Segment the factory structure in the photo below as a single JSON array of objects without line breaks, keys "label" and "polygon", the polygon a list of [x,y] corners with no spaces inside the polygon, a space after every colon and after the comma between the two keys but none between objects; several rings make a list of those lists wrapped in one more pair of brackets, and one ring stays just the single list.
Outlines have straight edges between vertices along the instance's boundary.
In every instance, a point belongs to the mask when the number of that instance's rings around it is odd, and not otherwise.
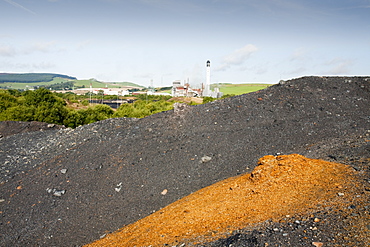
[{"label": "factory structure", "polygon": [[223,94],[223,93],[219,91],[219,88],[214,88],[213,92],[210,87],[211,85],[211,77],[210,62],[209,59],[206,63],[206,78],[205,83],[202,84],[201,88],[192,88],[189,82],[182,84],[180,80],[179,80],[173,82],[172,91],[172,96],[175,97],[204,97],[221,98]]}]

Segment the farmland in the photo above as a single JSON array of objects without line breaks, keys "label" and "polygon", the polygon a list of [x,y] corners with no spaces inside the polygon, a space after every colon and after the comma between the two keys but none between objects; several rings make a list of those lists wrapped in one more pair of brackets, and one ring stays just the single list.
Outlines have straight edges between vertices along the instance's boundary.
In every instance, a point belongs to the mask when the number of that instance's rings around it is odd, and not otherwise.
[{"label": "farmland", "polygon": [[215,85],[217,84],[213,84],[211,88],[213,89],[214,87],[219,87],[220,91],[223,92],[224,95],[230,94],[239,95],[252,92],[258,91],[260,90],[268,87],[272,85],[270,84],[256,84],[250,83],[252,84],[245,83],[247,84],[220,84],[217,86]]}]

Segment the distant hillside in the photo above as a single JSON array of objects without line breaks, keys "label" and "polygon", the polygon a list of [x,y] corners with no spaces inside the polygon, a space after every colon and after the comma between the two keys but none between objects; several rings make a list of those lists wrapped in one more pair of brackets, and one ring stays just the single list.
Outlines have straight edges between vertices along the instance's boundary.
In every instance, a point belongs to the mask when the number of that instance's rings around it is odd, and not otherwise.
[{"label": "distant hillside", "polygon": [[110,82],[107,84],[112,85],[118,85],[120,87],[134,87],[143,88],[145,87],[132,82]]},{"label": "distant hillside", "polygon": [[23,90],[33,88],[45,87],[49,89],[60,90],[59,88],[66,89],[64,88],[72,89],[73,87],[80,88],[87,88],[91,86],[95,88],[103,87],[116,88],[128,87],[137,88],[144,88],[144,87],[134,83],[128,82],[102,82],[95,79],[79,80],[75,77],[60,74],[46,73],[25,73],[21,74],[13,73],[0,73],[0,88],[9,89],[16,89]]},{"label": "distant hillside", "polygon": [[48,73],[24,73],[20,74],[16,73],[0,73],[0,83],[5,83],[9,82],[16,83],[30,83],[45,82],[49,82],[53,80],[53,79],[57,77],[66,79],[75,80],[78,78],[67,76],[67,75]]},{"label": "distant hillside", "polygon": [[102,82],[95,79],[90,79],[86,80],[77,80],[73,81],[75,86],[80,88],[82,87],[86,88],[90,87],[90,85],[95,88],[103,87],[114,88],[128,87],[137,88],[144,88],[144,87],[134,83],[130,82]]},{"label": "distant hillside", "polygon": [[225,83],[221,84],[213,84],[211,85],[211,89],[213,89],[216,87],[218,87],[221,92],[225,95],[230,94],[239,95],[252,92],[258,91],[268,87],[272,85],[273,84],[256,84],[252,83],[248,84],[249,83],[243,84],[238,84]]}]

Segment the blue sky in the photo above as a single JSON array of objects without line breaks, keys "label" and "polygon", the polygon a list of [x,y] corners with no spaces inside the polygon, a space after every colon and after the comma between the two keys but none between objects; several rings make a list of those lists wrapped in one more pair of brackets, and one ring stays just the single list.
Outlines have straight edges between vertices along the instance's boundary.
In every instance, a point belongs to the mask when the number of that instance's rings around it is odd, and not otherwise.
[{"label": "blue sky", "polygon": [[240,83],[245,82],[263,82],[276,83],[280,80],[312,75],[370,75],[370,0],[185,0],[8,0],[0,0],[0,72],[48,72],[65,74],[82,79],[95,78],[102,81],[131,81],[148,87],[152,81],[154,86],[171,85],[174,80],[188,81],[192,84],[196,85],[205,82],[205,65],[207,60],[211,60],[211,81]]}]

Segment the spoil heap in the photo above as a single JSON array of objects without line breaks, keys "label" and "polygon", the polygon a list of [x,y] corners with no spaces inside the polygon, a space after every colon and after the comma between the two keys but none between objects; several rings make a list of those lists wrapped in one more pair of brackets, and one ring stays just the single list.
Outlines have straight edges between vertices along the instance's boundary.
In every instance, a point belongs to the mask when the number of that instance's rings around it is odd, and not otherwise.
[{"label": "spoil heap", "polygon": [[[1,246],[73,246],[87,244],[105,235],[135,222],[188,195],[222,180],[253,171],[258,159],[266,155],[299,153],[309,158],[319,158],[349,165],[358,171],[362,188],[354,198],[368,198],[369,163],[370,97],[370,79],[363,77],[306,77],[284,82],[258,92],[234,97],[194,107],[178,107],[173,111],[165,112],[141,119],[110,119],[74,129],[67,129],[22,133],[0,139],[0,188]],[[355,242],[359,247],[367,241],[358,243],[358,234],[354,234],[352,222],[362,222],[366,228],[370,223],[366,221],[369,210],[359,199],[336,212],[326,206],[311,214],[315,217],[289,213],[292,217],[285,217],[278,222],[267,220],[257,227],[235,230],[230,237],[201,245],[208,246],[224,246],[248,243],[258,246],[275,243],[281,246],[306,246],[316,239],[327,243],[348,245]],[[322,219],[320,226],[312,225],[303,228],[293,222],[312,222],[316,217]]]},{"label": "spoil heap", "polygon": [[[179,200],[145,218],[125,227],[118,231],[88,246],[92,247],[105,246],[175,246],[182,243],[191,244],[207,242],[229,235],[234,231],[245,228],[250,228],[259,223],[269,220],[278,221],[290,214],[295,215],[299,214],[308,216],[312,213],[326,207],[334,209],[342,208],[350,202],[360,191],[355,181],[353,169],[345,165],[318,160],[308,159],[300,155],[294,154],[274,157],[270,155],[264,157],[259,160],[259,164],[252,173],[230,178],[209,186]],[[361,234],[367,228],[355,229]]]}]

